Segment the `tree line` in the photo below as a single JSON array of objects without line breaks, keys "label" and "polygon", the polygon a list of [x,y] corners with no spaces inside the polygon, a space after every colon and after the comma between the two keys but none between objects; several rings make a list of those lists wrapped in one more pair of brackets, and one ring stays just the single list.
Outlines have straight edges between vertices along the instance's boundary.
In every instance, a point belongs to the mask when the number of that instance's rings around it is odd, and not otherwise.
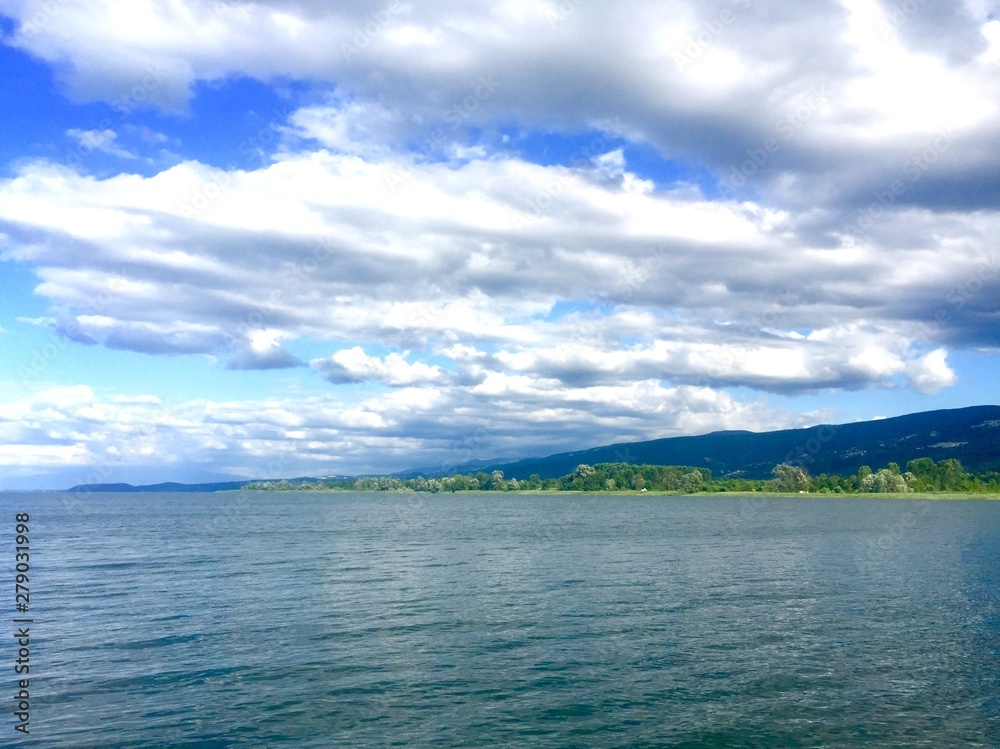
[{"label": "tree line", "polygon": [[957,459],[947,459],[936,462],[928,457],[908,461],[904,472],[896,462],[875,471],[863,465],[857,473],[847,477],[830,474],[812,475],[801,465],[783,464],[774,467],[771,479],[752,479],[733,476],[713,478],[711,470],[701,467],[652,465],[638,465],[621,462],[578,466],[574,472],[558,478],[543,479],[536,473],[523,480],[505,478],[502,471],[468,473],[439,478],[403,478],[380,476],[340,479],[253,482],[244,486],[244,490],[281,491],[293,490],[354,491],[421,491],[433,493],[467,491],[511,492],[526,491],[633,492],[672,492],[681,494],[739,492],[810,493],[835,494],[934,492],[963,493],[1000,493],[1000,471],[990,471],[978,474],[967,473]]}]

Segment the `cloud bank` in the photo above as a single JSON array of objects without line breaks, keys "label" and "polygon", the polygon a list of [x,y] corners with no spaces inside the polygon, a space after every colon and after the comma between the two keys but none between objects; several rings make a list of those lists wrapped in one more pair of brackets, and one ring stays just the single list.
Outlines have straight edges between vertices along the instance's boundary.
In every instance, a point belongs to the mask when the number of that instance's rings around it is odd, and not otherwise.
[{"label": "cloud bank", "polygon": [[[931,396],[961,382],[948,356],[955,351],[997,352],[1000,213],[1000,23],[990,5],[972,1],[948,7],[852,0],[791,7],[774,2],[624,2],[611,6],[582,2],[465,4],[260,2],[1,0],[0,11],[16,22],[5,42],[52,66],[69,98],[109,103],[125,120],[153,111],[184,118],[203,87],[248,78],[276,88],[308,80],[309,99],[294,99],[254,136],[208,160],[178,155],[173,165],[148,172],[107,174],[39,158],[19,164],[0,183],[0,222],[5,258],[31,265],[52,315],[41,322],[76,342],[156,356],[202,355],[233,371],[287,369],[325,384],[330,393],[274,406],[293,423],[275,444],[302,450],[300,464],[366,468],[413,463],[413,450],[447,461],[477,424],[493,424],[473,458],[714,429],[796,426],[821,416],[772,409],[766,398],[900,388]],[[50,444],[21,429],[7,461],[96,460],[94,440]],[[66,137],[127,163],[138,155],[118,141],[123,128],[78,127]],[[177,454],[194,455],[213,439],[201,432],[223,405],[203,402],[178,433]],[[225,472],[249,470],[255,437],[238,438],[218,438]],[[338,388],[364,385],[362,402],[341,398]],[[536,144],[541,137],[563,144],[555,156]],[[323,413],[322,425],[300,422],[310,409]]]}]

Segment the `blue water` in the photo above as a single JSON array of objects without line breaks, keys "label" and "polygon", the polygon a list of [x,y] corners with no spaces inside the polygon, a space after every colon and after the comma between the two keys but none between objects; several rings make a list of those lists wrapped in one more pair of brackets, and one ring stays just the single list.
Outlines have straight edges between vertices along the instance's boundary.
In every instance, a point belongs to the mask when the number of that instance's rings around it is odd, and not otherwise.
[{"label": "blue water", "polygon": [[[31,512],[31,739],[17,736],[10,708],[0,721],[0,746],[107,747],[487,747],[1000,747],[1000,502],[780,498],[329,494],[68,495],[0,493],[1,576],[13,577],[13,513]],[[3,637],[0,694],[14,694],[12,637]]]}]

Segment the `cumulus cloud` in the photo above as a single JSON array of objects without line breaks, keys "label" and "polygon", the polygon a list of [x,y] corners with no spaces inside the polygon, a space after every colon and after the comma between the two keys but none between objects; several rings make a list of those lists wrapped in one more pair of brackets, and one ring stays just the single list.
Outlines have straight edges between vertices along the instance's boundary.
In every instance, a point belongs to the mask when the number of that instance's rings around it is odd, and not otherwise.
[{"label": "cumulus cloud", "polygon": [[[452,164],[370,159],[323,151],[291,156],[258,170],[226,172],[190,161],[150,177],[126,175],[101,180],[37,162],[0,184],[0,223],[43,280],[36,290],[61,309],[61,328],[82,340],[145,353],[208,354],[225,358],[234,369],[302,366],[280,341],[365,341],[433,354],[455,344],[503,346],[498,367],[576,383],[657,377],[674,383],[740,385],[777,392],[883,384],[906,368],[914,344],[967,345],[970,334],[983,346],[994,339],[990,303],[997,280],[983,253],[1000,222],[996,214],[899,215],[886,219],[890,227],[921,220],[936,227],[937,237],[922,232],[920,244],[872,242],[836,249],[808,246],[809,221],[747,201],[708,201],[696,193],[638,190],[620,152],[610,152],[600,167],[618,178],[595,180],[588,170],[496,158]],[[395,385],[409,384],[400,357],[362,361],[357,350],[334,354],[318,369],[336,383],[372,378]],[[196,210],[184,196],[212,193]],[[429,369],[423,379],[443,376]]]},{"label": "cumulus cloud", "polygon": [[496,358],[511,371],[526,372],[572,384],[620,382],[652,377],[673,382],[722,386],[744,386],[766,391],[792,393],[827,388],[854,389],[876,385],[890,385],[894,376],[907,368],[906,355],[897,349],[905,348],[905,340],[893,340],[888,348],[870,343],[871,339],[883,337],[859,334],[857,339],[844,341],[841,345],[830,345],[828,331],[821,330],[802,337],[790,336],[759,343],[704,343],[664,340],[634,346],[601,348],[583,343],[560,344],[548,349],[499,353]]},{"label": "cumulus cloud", "polygon": [[[790,426],[796,421],[755,401],[735,401],[725,388],[780,394],[904,387],[929,395],[958,382],[947,355],[961,349],[1000,351],[996,313],[1000,276],[995,238],[1000,232],[1000,24],[985,1],[944,7],[851,0],[812,3],[625,0],[620,3],[400,3],[261,0],[253,3],[137,0],[80,3],[10,0],[0,6],[16,24],[8,42],[51,64],[72,97],[110,102],[120,113],[146,106],[182,113],[200,84],[250,77],[262,81],[309,81],[309,94],[267,127],[277,145],[262,165],[222,168],[182,158],[163,172],[97,177],[41,161],[20,162],[0,183],[1,257],[30,264],[40,279],[34,292],[52,305],[44,322],[70,340],[154,355],[209,355],[233,370],[307,367],[292,351],[310,351],[310,373],[336,387],[361,383],[379,392],[362,406],[332,400],[307,404],[330,424],[312,432],[302,404],[275,403],[272,413],[309,451],[391,463],[411,449],[454,450],[454,435],[482,418],[497,424],[488,447],[498,454],[537,445],[577,448],[584,433],[596,442],[730,426]],[[205,426],[225,424],[236,436],[252,407],[206,403],[196,408],[184,438],[225,451],[234,444]],[[122,127],[68,130],[80,146],[127,158],[116,134],[156,146],[170,140],[155,129],[124,123]],[[568,157],[532,154],[531,136],[582,138],[591,140]]]},{"label": "cumulus cloud", "polygon": [[288,132],[300,138],[316,141],[325,147],[336,151],[363,155],[383,154],[391,150],[391,145],[400,143],[405,136],[406,128],[401,126],[401,113],[392,111],[377,103],[350,101],[342,101],[327,105],[317,105],[304,107],[292,113]]},{"label": "cumulus cloud", "polygon": [[921,357],[908,362],[906,369],[907,376],[913,388],[919,392],[927,394],[938,393],[942,388],[954,385],[957,379],[955,373],[948,365],[946,360],[947,352],[943,349],[937,349]]},{"label": "cumulus cloud", "polygon": [[900,166],[931,147],[941,131],[952,134],[947,156],[896,200],[926,206],[947,195],[962,204],[996,201],[997,189],[989,179],[997,159],[1000,41],[990,10],[963,3],[945,11],[930,3],[903,5],[857,0],[793,6],[775,1],[696,3],[691,0],[629,0],[611,7],[593,3],[525,4],[519,0],[503,0],[489,5],[378,3],[319,5],[268,0],[253,3],[155,2],[151,0],[53,5],[42,0],[20,0],[5,9],[19,24],[10,41],[56,67],[75,96],[121,102],[140,86],[142,102],[182,109],[197,83],[243,74],[266,81],[284,77],[323,81],[339,90],[345,104],[330,110],[307,108],[297,115],[294,125],[336,149],[357,152],[369,135],[386,142],[443,137],[461,141],[466,126],[482,128],[513,120],[528,128],[572,130],[618,118],[622,131],[667,153],[703,162],[719,176],[740,172],[772,200],[800,206],[822,197],[856,209],[872,201],[873,192],[907,176]]},{"label": "cumulus cloud", "polygon": [[238,401],[168,401],[152,395],[105,396],[84,385],[43,390],[0,403],[0,465],[13,474],[61,467],[68,483],[133,482],[165,467],[223,466],[232,478],[388,472],[413,467],[415,461],[449,467],[466,460],[518,456],[580,446],[580,430],[585,429],[589,446],[639,437],[653,438],[726,428],[779,428],[813,423],[821,414],[795,415],[769,409],[761,401],[739,402],[724,393],[707,388],[666,388],[654,382],[554,391],[543,382],[499,374],[475,389],[431,386],[400,387],[385,396],[370,396],[352,404],[336,396]]},{"label": "cumulus cloud", "polygon": [[408,363],[403,355],[392,353],[384,358],[369,357],[359,345],[350,349],[342,350],[325,359],[314,360],[311,364],[322,373],[330,382],[338,384],[377,381],[396,387],[403,387],[423,384],[442,383],[448,378],[446,374],[439,366],[429,366],[420,362]]}]

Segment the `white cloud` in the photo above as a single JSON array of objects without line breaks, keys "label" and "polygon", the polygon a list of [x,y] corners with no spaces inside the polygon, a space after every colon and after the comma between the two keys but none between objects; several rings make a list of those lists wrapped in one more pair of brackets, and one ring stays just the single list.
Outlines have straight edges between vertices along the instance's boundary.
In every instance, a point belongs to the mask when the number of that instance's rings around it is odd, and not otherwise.
[{"label": "white cloud", "polygon": [[385,472],[414,467],[415,463],[448,467],[460,461],[582,448],[616,441],[706,432],[724,428],[762,429],[800,426],[822,420],[822,414],[792,415],[770,409],[761,401],[741,402],[710,388],[665,388],[652,381],[621,386],[581,388],[554,393],[538,382],[497,374],[498,381],[483,389],[452,387],[400,387],[383,396],[373,395],[351,405],[335,396],[239,401],[204,401],[168,402],[156,396],[103,395],[83,386],[41,390],[0,404],[0,464],[24,472],[64,466],[67,484],[127,481],[134,483],[167,466],[216,466],[235,478]]},{"label": "white cloud", "polygon": [[144,144],[155,146],[162,146],[172,141],[168,135],[144,125],[137,125],[126,122],[122,128],[126,134],[137,139]]},{"label": "white cloud", "polygon": [[408,363],[403,355],[392,353],[384,358],[369,357],[359,345],[352,348],[339,351],[325,359],[314,360],[311,365],[320,370],[327,379],[336,384],[377,381],[396,387],[441,383],[447,380],[447,374],[438,366],[429,366],[420,362]]},{"label": "white cloud", "polygon": [[97,151],[122,158],[131,159],[137,158],[136,155],[117,145],[117,133],[110,129],[98,130],[83,130],[74,128],[66,131],[66,135],[74,140],[82,151]]},{"label": "white cloud", "polygon": [[954,69],[948,61],[933,53],[909,51],[900,38],[901,25],[893,23],[893,16],[902,15],[904,20],[908,12],[870,0],[843,0],[849,14],[845,40],[854,52],[854,60],[863,71],[844,86],[840,111],[855,113],[868,112],[867,122],[856,130],[859,138],[881,140],[914,132],[923,133],[960,128],[974,128],[996,115],[996,102],[982,100],[979,95],[983,81],[977,76],[970,76],[968,70]]},{"label": "white cloud", "polygon": [[[859,0],[805,7],[768,0],[707,5],[687,0],[624,0],[613,8],[589,2],[526,7],[521,0],[505,0],[489,5],[387,3],[383,5],[262,2],[218,4],[182,0],[166,5],[149,0],[53,4],[44,0],[19,0],[6,11],[21,24],[10,41],[59,69],[75,96],[111,100],[121,112],[151,103],[182,110],[197,83],[244,75],[267,81],[288,78],[313,81],[329,101],[305,107],[274,127],[344,153],[383,154],[414,148],[425,155],[462,157],[484,144],[469,141],[516,121],[523,128],[570,134],[592,126],[656,148],[662,156],[707,170],[740,197],[760,195],[771,208],[832,209],[813,227],[824,243],[846,234],[864,208],[898,181],[907,188],[894,203],[933,207],[945,200],[971,208],[995,203],[1000,131],[996,117],[1000,91],[997,21],[976,3],[902,6]],[[933,148],[944,131],[950,143],[911,184],[909,162]],[[635,180],[634,189],[647,190],[647,181]]]},{"label": "white cloud", "polygon": [[[437,3],[207,2],[7,0],[3,11],[20,23],[10,42],[52,65],[74,98],[107,100],[121,113],[149,104],[181,112],[199,84],[247,76],[263,81],[310,81],[308,103],[267,125],[278,144],[263,168],[219,169],[188,159],[156,174],[97,178],[43,162],[21,162],[0,185],[1,257],[31,264],[40,279],[35,292],[53,305],[41,323],[74,340],[151,354],[208,354],[239,370],[305,366],[291,351],[309,350],[313,372],[333,384],[366,383],[380,393],[360,404],[328,399],[271,404],[256,431],[253,404],[204,403],[160,410],[177,449],[231,454],[237,466],[295,445],[317,460],[398,463],[415,447],[445,456],[463,429],[494,423],[489,451],[522,455],[533,446],[577,446],[581,431],[596,442],[728,426],[787,426],[796,420],[719,390],[735,386],[786,394],[831,389],[907,387],[928,395],[958,382],[946,353],[969,348],[996,350],[995,300],[1000,294],[995,238],[1000,230],[999,28],[988,2],[903,6],[856,0],[808,6],[766,0],[705,5],[686,0],[624,0],[620,3]],[[562,164],[533,164],[530,134],[594,136]],[[95,460],[82,426],[57,445],[38,442],[38,460]],[[132,159],[113,129],[67,130],[78,147]],[[114,409],[156,405],[94,398],[79,413],[45,405],[54,420],[107,419]],[[127,123],[117,128],[130,146],[184,147],[156,129]],[[523,444],[514,436],[528,424],[532,437]]]},{"label": "white cloud", "polygon": [[[417,350],[423,359],[458,343],[478,348],[490,341],[507,353],[490,364],[492,371],[529,372],[570,383],[658,378],[677,383],[739,385],[783,392],[829,387],[883,386],[905,369],[913,346],[960,344],[989,318],[988,300],[997,275],[983,273],[983,257],[1000,222],[998,213],[931,214],[910,209],[886,216],[885,239],[841,251],[807,245],[795,215],[744,202],[706,200],[696,193],[632,191],[633,176],[619,151],[603,157],[604,179],[584,168],[542,167],[509,157],[449,165],[321,152],[291,156],[259,170],[225,172],[190,161],[150,177],[126,175],[101,180],[36,162],[0,185],[0,221],[23,259],[34,263],[42,280],[36,291],[60,307],[59,329],[105,345],[149,353],[222,355],[234,369],[303,366],[284,346],[298,339],[362,342]],[[326,374],[337,382],[373,378],[399,387],[418,377],[399,356],[361,363],[328,358]],[[559,302],[599,305],[588,312],[551,315]],[[897,239],[925,222],[918,249]],[[472,381],[484,373],[471,369],[460,373]],[[419,375],[425,380],[442,376],[433,368]],[[936,316],[945,322],[934,329],[924,322]]]},{"label": "white cloud", "polygon": [[251,328],[247,325],[247,330],[234,343],[234,350],[230,355],[227,366],[231,369],[281,369],[302,366],[306,366],[304,362],[287,351],[281,346],[280,341],[283,336],[282,331],[262,328]]},{"label": "white cloud", "polygon": [[920,358],[909,362],[906,368],[906,372],[912,387],[919,392],[927,394],[933,394],[939,392],[942,388],[953,386],[957,380],[956,374],[948,365],[946,360],[947,352],[943,349],[937,349]]},{"label": "white cloud", "polygon": [[344,153],[365,154],[385,154],[388,145],[399,141],[401,133],[401,116],[376,103],[365,103],[353,101],[346,101],[338,104],[323,106],[307,106],[296,111],[290,116],[291,133],[300,137],[317,140],[322,146]]},{"label": "white cloud", "polygon": [[[709,112],[730,101],[741,136],[733,145],[740,152],[802,92],[825,80],[839,82],[826,123],[838,136],[830,145],[848,136],[884,147],[908,131],[936,132],[945,116],[951,125],[970,128],[986,121],[996,100],[995,22],[984,12],[953,12],[944,33],[933,34],[941,13],[928,5],[903,11],[871,0],[848,0],[808,8],[770,2],[705,5],[686,0],[624,0],[612,8],[587,2],[528,7],[520,0],[503,0],[486,6],[471,4],[289,4],[273,0],[245,4],[135,0],[52,5],[45,0],[21,0],[6,11],[22,22],[12,41],[35,55],[58,66],[77,96],[120,100],[145,79],[145,98],[176,109],[183,106],[195,83],[240,73],[266,80],[281,76],[330,82],[372,102],[391,98],[421,120],[460,104],[475,87],[476,75],[493,73],[504,81],[492,118],[513,116],[523,122],[597,121],[622,112],[632,121],[630,127],[667,148],[670,141],[689,149],[700,139],[696,131],[681,132],[669,122],[710,123]],[[476,123],[491,116],[485,106],[458,110]],[[921,48],[912,43],[913,33],[924,29]],[[830,132],[808,144],[820,148]],[[965,45],[959,53],[948,44]]]}]

